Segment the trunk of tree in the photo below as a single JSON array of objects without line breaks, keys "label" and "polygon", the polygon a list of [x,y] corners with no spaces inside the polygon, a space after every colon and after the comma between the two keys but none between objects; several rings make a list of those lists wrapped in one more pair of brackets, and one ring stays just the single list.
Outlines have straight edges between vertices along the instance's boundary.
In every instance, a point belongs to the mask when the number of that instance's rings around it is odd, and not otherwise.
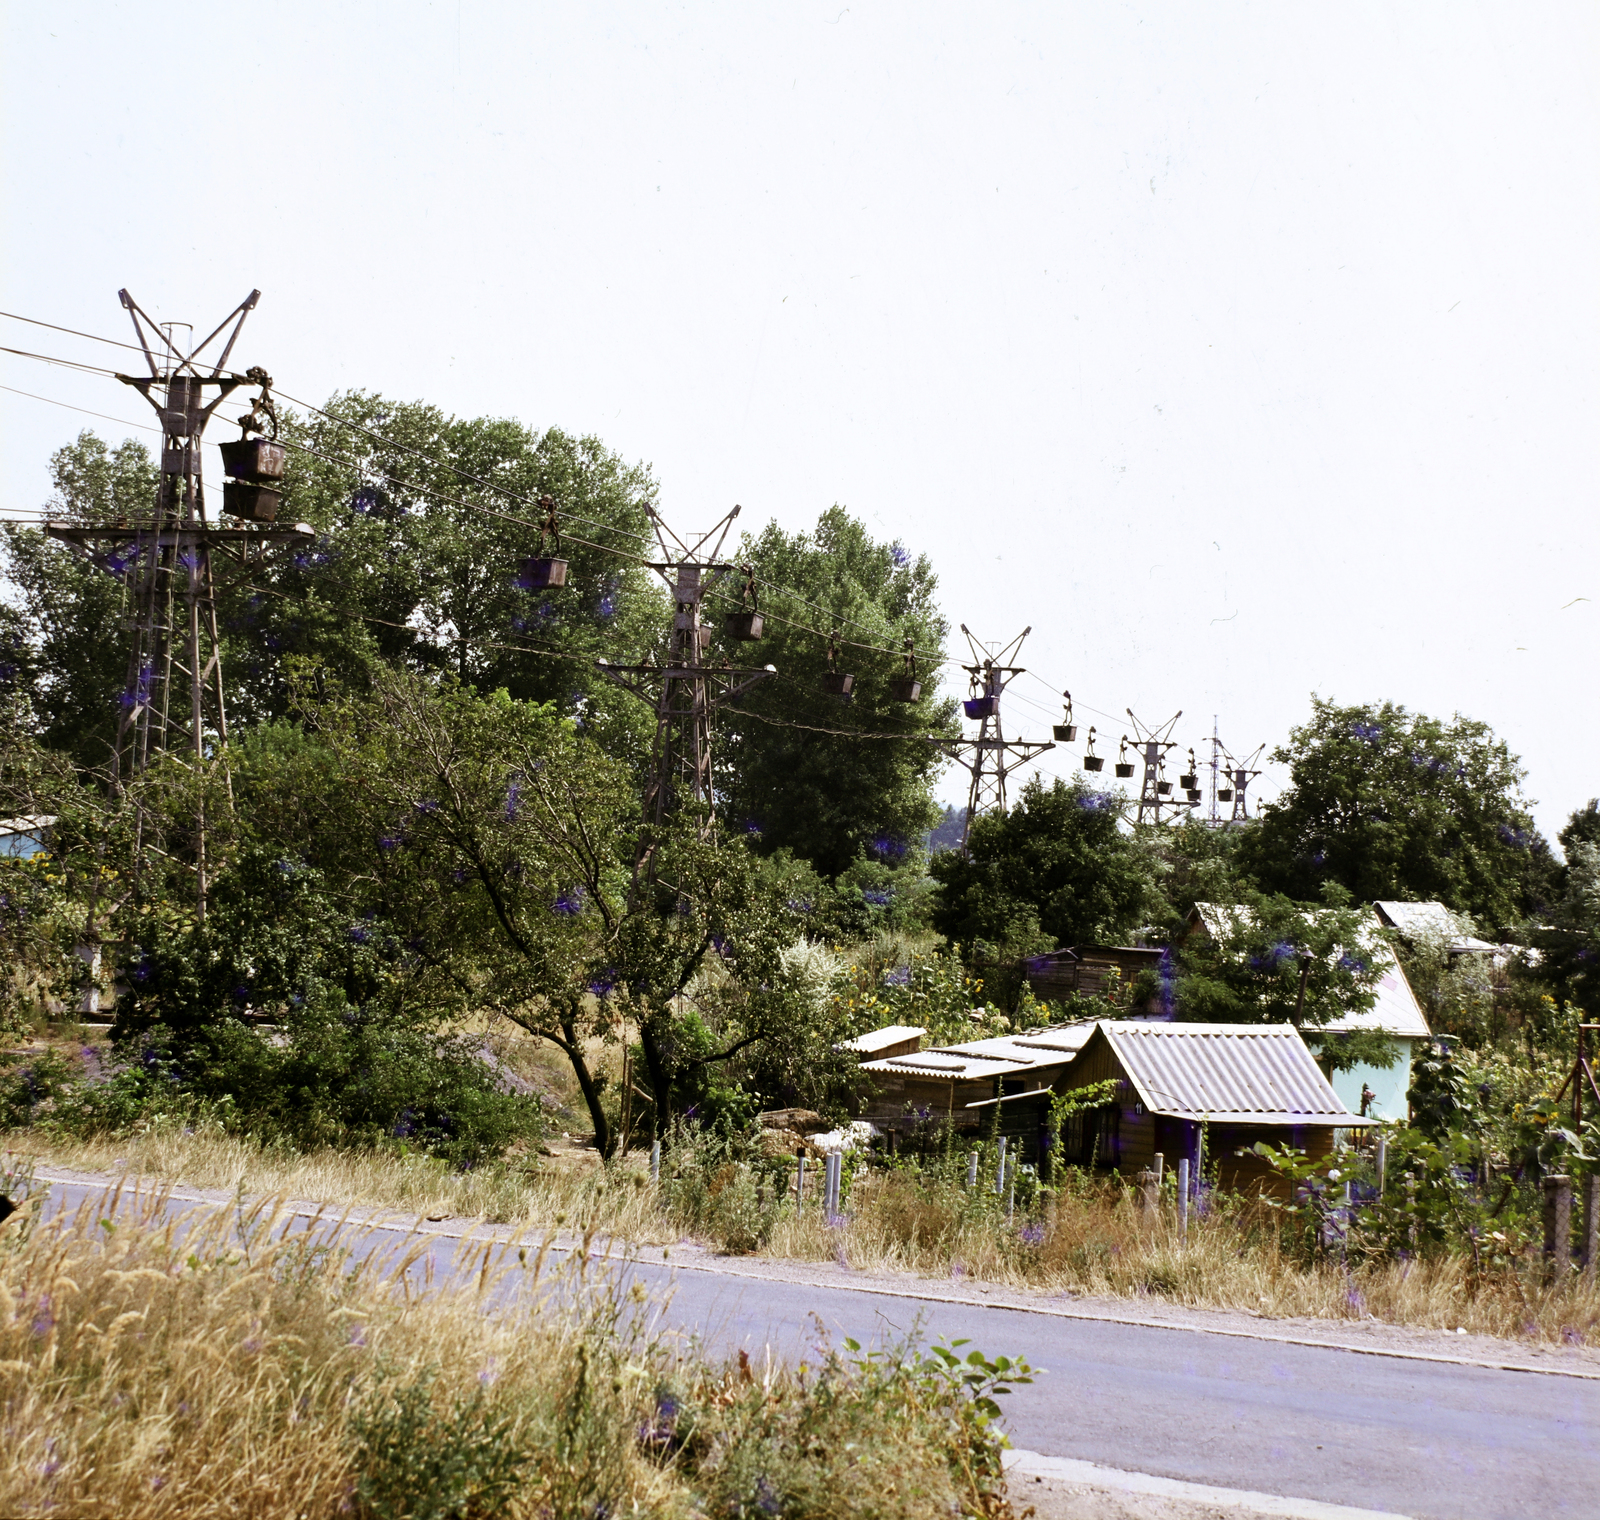
[{"label": "trunk of tree", "polygon": [[644,1056],[652,1092],[652,1140],[664,1144],[671,1120],[671,1086],[666,1057],[657,1039],[653,1019],[641,1019],[639,1028],[641,1049]]},{"label": "trunk of tree", "polygon": [[576,1025],[576,1016],[560,1019],[561,1038],[554,1038],[549,1031],[530,1027],[530,1033],[542,1035],[558,1045],[567,1056],[582,1093],[594,1130],[596,1146],[603,1158],[610,1159],[616,1144],[600,1100],[600,1088],[588,1067]]}]

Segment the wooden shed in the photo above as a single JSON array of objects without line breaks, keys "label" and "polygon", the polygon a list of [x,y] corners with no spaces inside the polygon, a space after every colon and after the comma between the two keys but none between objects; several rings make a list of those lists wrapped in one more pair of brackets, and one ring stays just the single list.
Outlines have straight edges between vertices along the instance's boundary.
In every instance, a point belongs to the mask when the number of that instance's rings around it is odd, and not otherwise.
[{"label": "wooden shed", "polygon": [[1163,951],[1158,948],[1134,946],[1081,946],[1031,957],[1026,964],[1026,980],[1035,997],[1045,1001],[1062,1001],[1071,996],[1101,996],[1116,988],[1126,991],[1141,971],[1159,968]]},{"label": "wooden shed", "polygon": [[1365,1127],[1373,1122],[1351,1114],[1315,1062],[1299,1033],[1289,1024],[1261,1026],[1100,1020],[1079,1055],[1063,1075],[1063,1091],[1113,1079],[1119,1084],[1113,1102],[1070,1118],[1062,1136],[1061,1157],[1068,1164],[1113,1168],[1127,1175],[1148,1169],[1159,1151],[1170,1169],[1183,1157],[1215,1166],[1220,1184],[1233,1191],[1286,1193],[1284,1180],[1258,1157],[1238,1154],[1260,1141],[1292,1146],[1317,1159],[1331,1154],[1335,1130]]}]

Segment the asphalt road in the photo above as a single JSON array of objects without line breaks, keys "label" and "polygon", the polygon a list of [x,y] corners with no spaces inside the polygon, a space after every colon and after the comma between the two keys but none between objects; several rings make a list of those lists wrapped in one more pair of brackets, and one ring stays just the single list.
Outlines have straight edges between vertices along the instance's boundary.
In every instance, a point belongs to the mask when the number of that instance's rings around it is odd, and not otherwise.
[{"label": "asphalt road", "polygon": [[[967,1338],[987,1354],[1022,1355],[1046,1372],[1005,1401],[1013,1444],[1036,1452],[1187,1481],[1442,1520],[1511,1520],[1549,1516],[1600,1517],[1600,1381],[1456,1365],[967,1304],[930,1303],[835,1286],[801,1285],[642,1262],[614,1269],[637,1278],[658,1301],[671,1292],[666,1321],[718,1351],[740,1347],[792,1357],[808,1355],[818,1338],[814,1314],[833,1335],[872,1344],[896,1340],[918,1324],[924,1338]],[[481,1258],[481,1249],[444,1236],[427,1241],[412,1273],[439,1284]],[[382,1262],[407,1248],[403,1234],[379,1231],[358,1246]],[[77,1207],[102,1195],[97,1187],[57,1183],[48,1207]]]}]

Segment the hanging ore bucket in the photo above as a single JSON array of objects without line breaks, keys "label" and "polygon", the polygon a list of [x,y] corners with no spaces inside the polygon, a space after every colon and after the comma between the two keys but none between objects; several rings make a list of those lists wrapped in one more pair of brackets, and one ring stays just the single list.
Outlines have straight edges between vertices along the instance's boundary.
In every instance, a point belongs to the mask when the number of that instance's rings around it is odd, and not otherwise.
[{"label": "hanging ore bucket", "polygon": [[1130,779],[1134,774],[1135,768],[1133,764],[1124,762],[1119,762],[1114,766],[1115,774],[1119,779]]},{"label": "hanging ore bucket", "polygon": [[523,561],[518,584],[522,589],[532,590],[565,587],[568,562],[564,559],[549,557],[533,557]]},{"label": "hanging ore bucket", "polygon": [[225,474],[236,479],[268,483],[280,481],[284,474],[287,451],[284,445],[265,438],[245,438],[240,440],[221,443],[220,450]]},{"label": "hanging ore bucket", "polygon": [[1123,736],[1119,753],[1119,758],[1115,768],[1115,775],[1121,779],[1128,779],[1133,776],[1135,768],[1133,764],[1127,760],[1127,737]]},{"label": "hanging ore bucket", "polygon": [[1192,803],[1199,803],[1202,799],[1202,791],[1197,787],[1191,787],[1186,789],[1188,800]]},{"label": "hanging ore bucket", "polygon": [[1173,787],[1172,782],[1165,780],[1158,780],[1156,787],[1159,796],[1167,796],[1171,794]]},{"label": "hanging ore bucket", "polygon": [[1095,729],[1092,725],[1088,732],[1086,753],[1083,759],[1083,769],[1093,772],[1098,772],[1102,770],[1104,765],[1104,757],[1097,756],[1094,752]]},{"label": "hanging ore bucket", "polygon": [[853,690],[854,674],[838,672],[836,668],[839,652],[837,635],[830,635],[827,652],[827,669],[823,677],[823,689],[827,694],[843,698],[850,697]]},{"label": "hanging ore bucket", "polygon": [[1232,788],[1228,787],[1222,787],[1217,790],[1216,794],[1218,802],[1229,803],[1233,801],[1234,793]]},{"label": "hanging ore bucket", "polygon": [[742,567],[744,581],[741,591],[741,610],[728,615],[725,620],[726,635],[733,640],[743,642],[755,642],[763,636],[764,620],[757,608],[757,603],[753,565],[747,564]]},{"label": "hanging ore bucket", "polygon": [[915,651],[913,638],[908,634],[903,641],[903,656],[904,671],[901,676],[891,679],[889,686],[891,698],[897,702],[914,703],[920,698],[921,684],[916,675]]},{"label": "hanging ore bucket", "polygon": [[1190,772],[1179,777],[1179,784],[1187,790],[1195,790],[1198,786],[1198,778],[1197,774]]},{"label": "hanging ore bucket", "polygon": [[275,521],[281,499],[281,491],[271,486],[229,480],[223,484],[223,509],[228,515],[257,522],[270,522]]},{"label": "hanging ore bucket", "polygon": [[1053,737],[1057,742],[1070,743],[1075,741],[1078,726],[1072,722],[1073,714],[1072,702],[1069,691],[1063,693],[1065,700],[1065,709],[1063,721],[1052,726]]},{"label": "hanging ore bucket", "polygon": [[997,716],[999,709],[999,698],[993,695],[987,695],[962,700],[966,718],[977,720]]}]

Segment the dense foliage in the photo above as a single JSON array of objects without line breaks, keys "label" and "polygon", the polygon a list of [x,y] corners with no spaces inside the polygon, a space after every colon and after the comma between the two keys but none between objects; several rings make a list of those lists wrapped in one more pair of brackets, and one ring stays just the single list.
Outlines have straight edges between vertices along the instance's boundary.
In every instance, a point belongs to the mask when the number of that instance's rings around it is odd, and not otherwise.
[{"label": "dense foliage", "polygon": [[1534,826],[1519,788],[1525,773],[1506,745],[1482,722],[1459,717],[1444,723],[1395,705],[1341,706],[1313,696],[1313,714],[1272,757],[1290,768],[1290,782],[1241,843],[1241,866],[1262,888],[1305,900],[1314,899],[1323,882],[1337,882],[1356,900],[1438,901],[1477,917],[1490,927],[1508,926],[1545,907],[1553,893],[1556,871],[1547,845]]}]

